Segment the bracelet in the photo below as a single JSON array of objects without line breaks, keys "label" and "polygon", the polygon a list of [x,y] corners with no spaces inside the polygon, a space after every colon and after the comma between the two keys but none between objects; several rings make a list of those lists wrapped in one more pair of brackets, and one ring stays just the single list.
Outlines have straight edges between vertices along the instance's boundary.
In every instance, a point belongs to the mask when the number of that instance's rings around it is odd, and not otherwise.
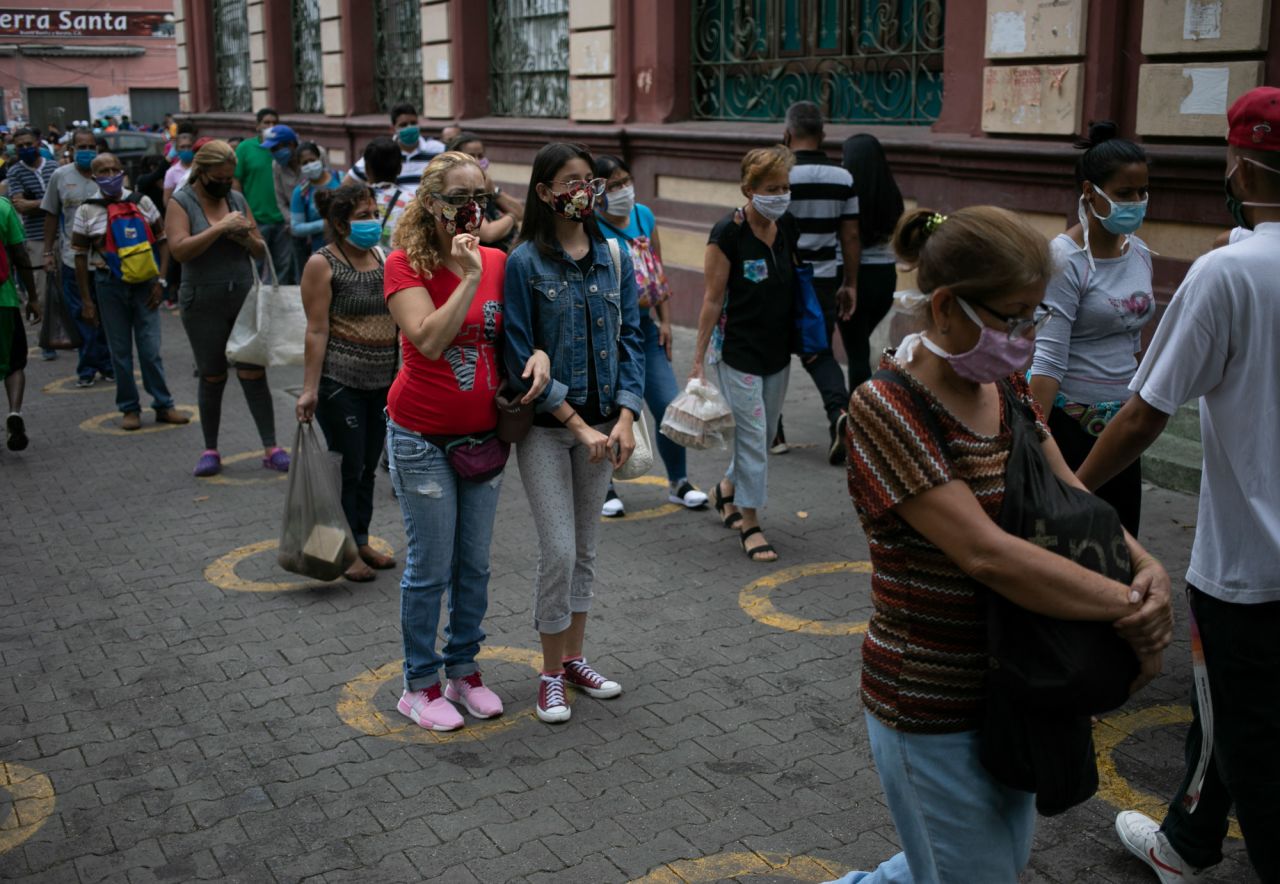
[{"label": "bracelet", "polygon": [[578,417],[578,413],[576,411],[572,411],[569,417],[561,421],[562,425],[567,428],[570,422],[576,417]]}]

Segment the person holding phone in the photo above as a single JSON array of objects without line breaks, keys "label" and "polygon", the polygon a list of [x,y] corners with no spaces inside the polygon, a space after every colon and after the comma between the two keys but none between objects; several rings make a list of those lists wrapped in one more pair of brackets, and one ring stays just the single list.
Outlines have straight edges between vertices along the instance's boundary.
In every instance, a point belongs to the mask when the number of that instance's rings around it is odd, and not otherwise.
[{"label": "person holding phone", "polygon": [[613,470],[629,460],[635,446],[633,424],[643,407],[645,360],[632,261],[626,250],[604,240],[594,216],[595,203],[604,193],[606,180],[594,176],[592,155],[581,144],[553,143],[543,146],[534,159],[519,244],[509,256],[505,286],[507,375],[520,393],[528,389],[520,371],[535,348],[550,354],[551,383],[535,401],[535,424],[517,450],[520,472],[538,532],[540,553],[535,592],[534,625],[539,634],[543,658],[536,712],[543,722],[564,722],[571,717],[564,690],[570,684],[597,698],[617,697],[622,685],[597,673],[584,657],[585,628],[592,600],[599,514]]}]

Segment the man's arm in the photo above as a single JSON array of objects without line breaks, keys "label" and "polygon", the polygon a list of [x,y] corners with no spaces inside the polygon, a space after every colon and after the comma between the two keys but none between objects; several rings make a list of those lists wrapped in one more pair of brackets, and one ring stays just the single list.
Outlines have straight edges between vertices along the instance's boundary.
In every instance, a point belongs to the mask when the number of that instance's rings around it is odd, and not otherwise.
[{"label": "man's arm", "polygon": [[26,315],[32,321],[38,321],[41,317],[39,301],[34,273],[24,244],[20,242],[16,244],[7,244],[6,249],[12,266],[16,268],[27,295]]},{"label": "man's arm", "polygon": [[1135,461],[1161,434],[1171,417],[1148,404],[1140,395],[1134,394],[1109,423],[1084,462],[1076,472],[1077,478],[1089,489],[1095,491]]},{"label": "man's arm", "polygon": [[46,211],[43,234],[44,250],[44,268],[50,272],[56,269],[57,239],[57,231],[58,215]]}]

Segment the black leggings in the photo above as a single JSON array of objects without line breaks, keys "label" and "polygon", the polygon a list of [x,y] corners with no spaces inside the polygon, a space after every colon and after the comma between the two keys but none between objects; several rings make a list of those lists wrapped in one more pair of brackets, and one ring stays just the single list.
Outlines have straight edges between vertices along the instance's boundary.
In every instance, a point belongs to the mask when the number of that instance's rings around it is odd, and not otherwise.
[{"label": "black leggings", "polygon": [[[1136,460],[1114,478],[1096,490],[1096,495],[1111,505],[1117,512],[1124,528],[1137,538],[1140,523],[1142,488],[1141,460]],[[1049,428],[1068,466],[1074,471],[1081,466],[1098,439],[1087,432],[1079,422],[1060,408],[1054,407],[1049,416]]]},{"label": "black leggings", "polygon": [[839,326],[848,361],[848,389],[850,393],[871,377],[870,336],[889,311],[896,285],[896,268],[893,263],[881,264],[863,264],[859,267],[857,289],[857,302],[854,314],[850,319],[839,321]]},{"label": "black leggings", "polygon": [[315,415],[324,433],[329,451],[341,454],[341,494],[343,510],[358,545],[366,545],[372,515],[376,472],[386,433],[385,411],[389,388],[366,390],[347,387],[327,377],[321,377]]}]

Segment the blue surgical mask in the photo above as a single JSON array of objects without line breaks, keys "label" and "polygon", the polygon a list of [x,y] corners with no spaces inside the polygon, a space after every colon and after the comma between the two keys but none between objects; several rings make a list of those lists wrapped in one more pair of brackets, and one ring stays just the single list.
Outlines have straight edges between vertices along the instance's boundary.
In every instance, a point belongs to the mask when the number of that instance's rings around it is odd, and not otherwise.
[{"label": "blue surgical mask", "polygon": [[97,155],[96,149],[76,149],[74,155],[74,161],[76,166],[81,170],[88,171],[91,167],[92,161]]},{"label": "blue surgical mask", "polygon": [[397,134],[398,139],[402,146],[408,148],[414,148],[418,146],[420,139],[420,128],[415,125],[405,127],[399,130]]},{"label": "blue surgical mask", "polygon": [[350,231],[346,238],[349,243],[360,249],[369,249],[378,244],[382,235],[382,223],[375,219],[363,219],[350,222]]},{"label": "blue surgical mask", "polygon": [[1104,229],[1113,234],[1120,235],[1126,235],[1134,233],[1143,223],[1148,203],[1147,198],[1137,202],[1115,202],[1100,187],[1094,184],[1094,192],[1106,200],[1110,207],[1110,214],[1104,217],[1091,208],[1094,216],[1098,218]]},{"label": "blue surgical mask", "polygon": [[276,162],[283,166],[288,165],[293,155],[293,149],[288,147],[282,147],[271,151]]},{"label": "blue surgical mask", "polygon": [[194,161],[195,151],[190,149],[177,150],[177,157],[183,165],[189,165]]},{"label": "blue surgical mask", "polygon": [[30,166],[36,165],[40,157],[40,151],[38,147],[33,146],[21,147],[17,149],[17,157],[24,163]]}]

